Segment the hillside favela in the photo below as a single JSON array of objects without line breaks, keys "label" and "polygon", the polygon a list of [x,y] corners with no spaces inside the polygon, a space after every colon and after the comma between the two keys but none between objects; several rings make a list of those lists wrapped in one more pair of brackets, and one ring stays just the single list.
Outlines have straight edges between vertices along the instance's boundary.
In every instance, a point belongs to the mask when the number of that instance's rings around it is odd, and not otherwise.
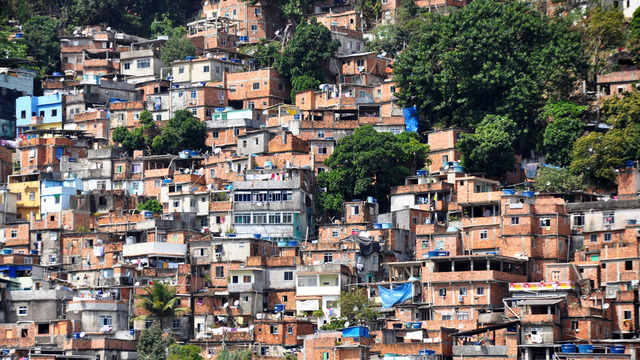
[{"label": "hillside favela", "polygon": [[0,0],[0,360],[640,360],[640,0],[104,0]]}]

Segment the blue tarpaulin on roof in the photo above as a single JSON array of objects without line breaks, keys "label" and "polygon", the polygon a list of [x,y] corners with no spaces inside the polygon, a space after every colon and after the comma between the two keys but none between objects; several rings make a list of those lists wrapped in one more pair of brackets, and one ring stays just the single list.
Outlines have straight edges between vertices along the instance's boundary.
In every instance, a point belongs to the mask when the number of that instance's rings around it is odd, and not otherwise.
[{"label": "blue tarpaulin on roof", "polygon": [[405,120],[405,131],[413,132],[417,132],[418,128],[418,112],[416,107],[407,107],[409,108],[404,108],[402,109],[403,113],[403,116]]},{"label": "blue tarpaulin on roof", "polygon": [[344,328],[342,331],[342,337],[363,337],[368,338],[369,336],[369,331],[367,327],[359,326],[355,327]]},{"label": "blue tarpaulin on roof", "polygon": [[398,303],[411,299],[412,295],[412,283],[405,283],[392,289],[388,289],[380,286],[378,286],[382,303],[382,308],[389,308]]}]

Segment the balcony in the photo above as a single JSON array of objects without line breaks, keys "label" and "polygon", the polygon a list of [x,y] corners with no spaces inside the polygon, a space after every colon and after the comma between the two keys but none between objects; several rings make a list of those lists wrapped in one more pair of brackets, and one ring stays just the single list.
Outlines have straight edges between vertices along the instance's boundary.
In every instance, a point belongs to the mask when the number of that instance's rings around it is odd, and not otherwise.
[{"label": "balcony", "polygon": [[146,242],[148,243],[128,244],[123,245],[123,257],[151,256],[183,257],[186,256],[187,250],[187,245],[185,244],[168,243],[158,242]]},{"label": "balcony", "polygon": [[560,325],[560,316],[553,314],[526,314],[522,316],[522,324],[530,323],[528,324],[535,323],[552,323]]},{"label": "balcony", "polygon": [[528,277],[525,275],[515,274],[493,270],[476,270],[474,271],[439,272],[435,272],[428,275],[428,280],[431,282],[449,282],[454,277],[460,280],[476,281],[487,280],[495,280],[509,282],[518,282],[525,281]]}]

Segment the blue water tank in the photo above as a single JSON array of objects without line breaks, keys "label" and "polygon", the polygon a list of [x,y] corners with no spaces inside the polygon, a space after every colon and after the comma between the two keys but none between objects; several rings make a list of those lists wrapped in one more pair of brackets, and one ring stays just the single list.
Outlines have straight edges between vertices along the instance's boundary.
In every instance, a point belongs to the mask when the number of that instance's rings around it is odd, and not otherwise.
[{"label": "blue water tank", "polygon": [[195,58],[195,56],[186,56],[186,58],[184,58],[188,61],[194,60]]},{"label": "blue water tank", "polygon": [[578,352],[581,353],[593,353],[594,346],[592,345],[584,344],[580,344],[582,345],[578,345]]},{"label": "blue water tank", "polygon": [[276,304],[274,307],[274,311],[279,312],[281,312],[285,310],[285,305],[283,304]]}]

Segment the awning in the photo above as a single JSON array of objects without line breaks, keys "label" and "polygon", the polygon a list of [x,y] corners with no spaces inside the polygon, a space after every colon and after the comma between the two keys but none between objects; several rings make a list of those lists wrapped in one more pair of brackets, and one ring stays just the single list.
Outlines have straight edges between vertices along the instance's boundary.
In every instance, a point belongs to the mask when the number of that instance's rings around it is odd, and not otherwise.
[{"label": "awning", "polygon": [[306,300],[302,301],[298,300],[296,302],[296,310],[299,311],[314,311],[319,310],[319,300],[315,299],[313,300]]},{"label": "awning", "polygon": [[405,339],[416,340],[422,340],[424,336],[423,335],[423,331],[421,330],[416,331],[408,332],[405,337]]},{"label": "awning", "polygon": [[528,299],[520,300],[518,301],[518,305],[536,306],[537,305],[554,305],[560,303],[565,300],[563,299],[565,298],[553,298],[543,299],[538,298],[534,299]]},{"label": "awning", "polygon": [[221,291],[219,292],[214,292],[214,296],[228,296],[229,294],[229,292],[227,291]]}]

